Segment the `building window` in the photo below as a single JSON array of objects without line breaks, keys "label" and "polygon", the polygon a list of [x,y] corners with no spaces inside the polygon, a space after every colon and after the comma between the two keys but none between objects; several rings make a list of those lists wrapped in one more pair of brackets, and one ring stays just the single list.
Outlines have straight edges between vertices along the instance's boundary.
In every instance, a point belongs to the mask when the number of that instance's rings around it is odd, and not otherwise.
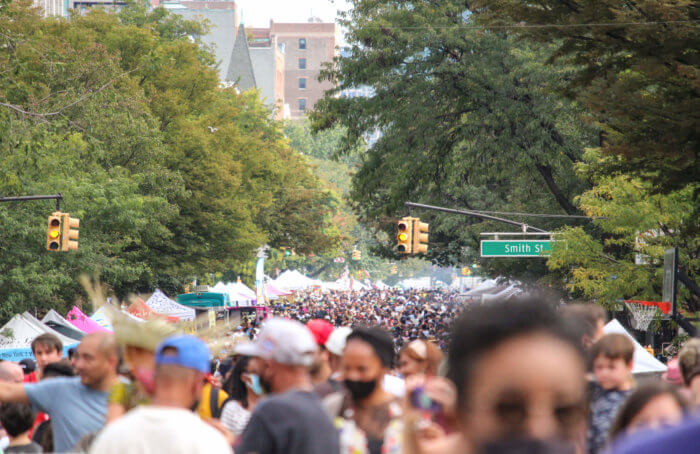
[{"label": "building window", "polygon": [[306,49],[306,39],[304,38],[300,38],[299,41],[299,49]]},{"label": "building window", "polygon": [[306,58],[299,58],[298,61],[298,69],[306,69]]},{"label": "building window", "polygon": [[299,100],[298,98],[298,103],[299,111],[305,111],[306,109],[306,99],[304,98],[300,98]]},{"label": "building window", "polygon": [[307,79],[305,78],[299,78],[299,84],[298,82],[299,89],[304,89],[308,88],[306,86]]}]

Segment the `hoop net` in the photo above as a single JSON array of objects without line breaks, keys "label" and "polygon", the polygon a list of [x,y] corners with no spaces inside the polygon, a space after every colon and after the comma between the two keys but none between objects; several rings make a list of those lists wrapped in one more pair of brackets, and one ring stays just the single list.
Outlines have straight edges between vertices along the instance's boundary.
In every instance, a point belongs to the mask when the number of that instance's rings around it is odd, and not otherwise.
[{"label": "hoop net", "polygon": [[638,330],[647,331],[650,324],[658,315],[667,315],[671,310],[670,303],[664,302],[654,302],[629,300],[623,302],[632,315],[634,320],[633,327]]}]

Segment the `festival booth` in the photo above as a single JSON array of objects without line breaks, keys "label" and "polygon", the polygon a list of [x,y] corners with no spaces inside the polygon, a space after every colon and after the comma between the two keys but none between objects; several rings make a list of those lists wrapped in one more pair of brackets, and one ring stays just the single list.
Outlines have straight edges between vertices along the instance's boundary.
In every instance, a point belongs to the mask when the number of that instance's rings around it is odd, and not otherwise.
[{"label": "festival booth", "polygon": [[157,313],[172,317],[176,317],[180,320],[185,321],[193,321],[195,317],[195,310],[191,308],[181,305],[167,297],[161,290],[157,289],[145,303],[149,307]]},{"label": "festival booth", "polygon": [[160,317],[164,318],[170,322],[176,323],[180,321],[179,317],[162,314],[155,311],[149,306],[140,298],[137,297],[127,309],[127,313],[140,319],[144,320],[156,317]]},{"label": "festival booth", "polygon": [[109,319],[105,310],[101,307],[95,311],[89,318],[103,328],[109,331],[115,331]]},{"label": "festival booth", "polygon": [[108,332],[110,331],[93,320],[85,314],[75,305],[66,315],[66,319],[74,326],[85,333],[90,334],[94,332]]},{"label": "festival booth", "polygon": [[271,282],[275,287],[292,291],[296,291],[305,290],[311,287],[320,287],[322,283],[319,281],[311,279],[295,270],[287,270],[280,274],[275,280]]},{"label": "festival booth", "polygon": [[41,319],[42,323],[67,337],[77,340],[80,340],[84,337],[85,333],[73,325],[56,311],[52,309]]},{"label": "festival booth", "polygon": [[77,340],[66,336],[55,330],[46,325],[26,310],[22,315],[24,319],[39,329],[51,334],[57,337],[61,341],[64,346],[69,345],[77,345]]},{"label": "festival booth", "polygon": [[37,320],[38,324],[32,320],[25,317],[24,314],[17,314],[6,324],[0,330],[0,359],[16,362],[26,358],[33,358],[33,354],[31,348],[31,343],[33,339],[42,334],[50,332],[60,338],[64,344],[63,354],[67,354],[68,349],[76,346],[77,344],[75,340],[67,338],[43,325]]},{"label": "festival booth", "polygon": [[616,333],[623,334],[630,338],[633,342],[635,347],[633,361],[633,374],[659,374],[667,371],[667,367],[652,355],[622,326],[618,320],[614,319],[605,325],[604,330],[605,334]]},{"label": "festival booth", "polygon": [[257,300],[255,292],[240,282],[232,283],[231,282],[224,284],[223,282],[219,282],[209,290],[210,292],[221,293],[228,295],[229,300],[232,305],[239,307],[253,306],[253,302]]},{"label": "festival booth", "polygon": [[281,298],[279,297],[284,297],[289,296],[293,294],[293,292],[288,290],[278,288],[273,283],[267,283],[264,290],[266,297],[270,300],[275,300]]}]

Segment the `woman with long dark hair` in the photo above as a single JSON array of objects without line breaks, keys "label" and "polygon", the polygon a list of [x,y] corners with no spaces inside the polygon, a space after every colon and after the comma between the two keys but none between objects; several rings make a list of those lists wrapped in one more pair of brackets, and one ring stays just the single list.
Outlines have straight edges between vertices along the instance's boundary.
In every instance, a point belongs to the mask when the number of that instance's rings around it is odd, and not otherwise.
[{"label": "woman with long dark hair", "polygon": [[630,395],[619,410],[610,431],[610,440],[614,440],[621,435],[628,434],[642,430],[655,430],[679,424],[683,419],[687,410],[687,404],[674,387],[662,382],[652,382],[641,386]]},{"label": "woman with long dark hair", "polygon": [[259,378],[258,371],[253,368],[254,363],[249,356],[241,356],[236,363],[230,375],[223,385],[223,389],[228,393],[229,398],[224,404],[220,420],[224,426],[236,436],[240,435],[245,428],[252,412],[263,393]]}]

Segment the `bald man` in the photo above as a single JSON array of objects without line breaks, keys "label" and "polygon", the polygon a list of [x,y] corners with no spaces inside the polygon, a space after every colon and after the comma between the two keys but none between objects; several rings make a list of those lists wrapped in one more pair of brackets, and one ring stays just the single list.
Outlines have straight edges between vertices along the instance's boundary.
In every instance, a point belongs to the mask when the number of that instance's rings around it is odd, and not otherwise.
[{"label": "bald man", "polygon": [[105,422],[108,392],[117,381],[118,350],[113,335],[108,333],[94,333],[84,337],[77,349],[77,359],[76,366],[80,377],[56,378],[33,384],[18,384],[0,383],[0,402],[11,402],[30,403],[35,411],[41,411],[50,415],[53,427],[54,447],[56,452],[70,452],[85,435],[91,434],[102,428]]},{"label": "bald man", "polygon": [[24,378],[23,368],[18,364],[13,362],[7,361],[0,361],[0,382],[13,383],[22,383]]}]

